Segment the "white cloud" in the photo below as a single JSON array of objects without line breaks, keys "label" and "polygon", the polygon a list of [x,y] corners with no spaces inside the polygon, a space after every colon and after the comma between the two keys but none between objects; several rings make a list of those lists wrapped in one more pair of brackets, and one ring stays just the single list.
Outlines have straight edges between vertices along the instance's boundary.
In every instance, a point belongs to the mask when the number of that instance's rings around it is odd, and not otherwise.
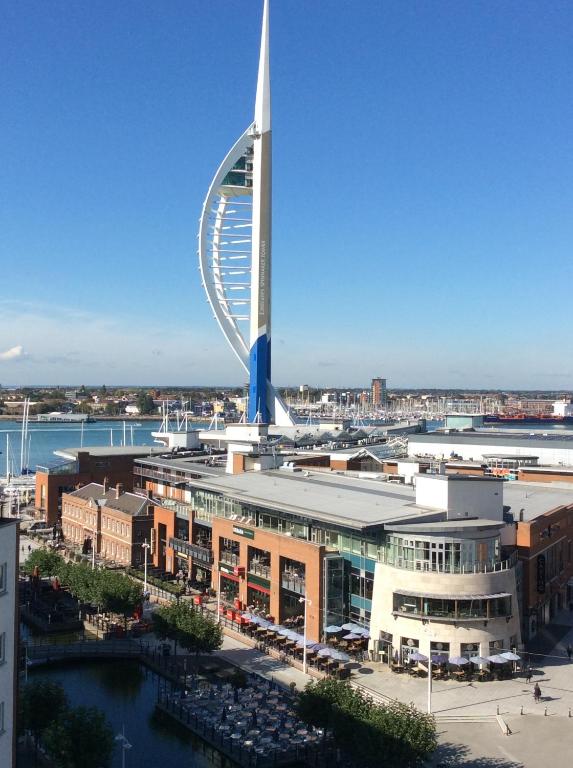
[{"label": "white cloud", "polygon": [[0,353],[0,360],[6,361],[11,360],[22,357],[24,353],[23,346],[21,345],[17,345],[5,351]]}]

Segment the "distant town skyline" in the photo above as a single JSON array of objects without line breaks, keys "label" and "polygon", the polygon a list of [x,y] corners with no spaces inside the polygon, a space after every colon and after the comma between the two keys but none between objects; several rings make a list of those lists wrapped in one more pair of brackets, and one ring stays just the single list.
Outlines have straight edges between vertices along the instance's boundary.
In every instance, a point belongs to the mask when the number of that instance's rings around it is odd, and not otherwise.
[{"label": "distant town skyline", "polygon": [[[573,107],[570,96],[572,6],[511,0],[503,4],[364,2],[360,7],[334,0],[326,7],[299,0],[271,2],[274,169],[273,377],[278,385],[367,386],[372,376],[386,376],[389,387],[567,390],[573,386],[567,311],[571,284]],[[196,258],[197,224],[206,190],[222,155],[251,119],[262,2],[170,3],[133,2],[64,6],[33,1],[11,6],[0,31],[4,117],[0,129],[3,157],[0,258],[7,276],[0,305],[0,383],[99,381],[111,386],[130,380],[158,386],[243,381],[241,368],[215,328],[201,289]]]}]

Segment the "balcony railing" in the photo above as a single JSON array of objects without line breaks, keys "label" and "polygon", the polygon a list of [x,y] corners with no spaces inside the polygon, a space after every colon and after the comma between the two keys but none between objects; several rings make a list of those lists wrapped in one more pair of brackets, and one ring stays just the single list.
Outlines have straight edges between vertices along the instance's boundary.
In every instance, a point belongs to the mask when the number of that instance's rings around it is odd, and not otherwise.
[{"label": "balcony railing", "polygon": [[74,461],[51,465],[37,465],[36,470],[37,472],[41,472],[50,475],[73,474],[77,474],[79,470],[78,466],[78,462]]},{"label": "balcony railing", "polygon": [[270,581],[271,575],[271,566],[262,564],[251,561],[247,570],[251,573],[262,577]]},{"label": "balcony railing", "polygon": [[503,618],[507,619],[512,616],[511,612],[503,613],[496,612],[488,613],[487,609],[480,609],[468,611],[462,610],[432,610],[425,612],[413,606],[403,606],[395,607],[392,613],[395,617],[399,616],[424,620],[433,620],[459,622],[470,622],[478,620],[491,620]]},{"label": "balcony railing", "polygon": [[489,573],[509,570],[516,565],[518,558],[517,551],[513,552],[508,559],[502,560],[478,561],[472,564],[439,563],[435,562],[415,560],[407,560],[401,557],[395,556],[382,550],[379,557],[379,561],[387,565],[397,568],[422,572],[429,572],[459,574],[468,574]]},{"label": "balcony railing", "polygon": [[182,473],[176,473],[169,469],[164,470],[159,468],[152,468],[145,466],[134,465],[133,471],[134,475],[143,477],[147,479],[154,479],[171,483],[185,483],[186,479]]},{"label": "balcony railing", "polygon": [[281,585],[282,587],[298,594],[304,595],[306,591],[306,585],[305,578],[288,572],[283,572],[281,575]]},{"label": "balcony railing", "polygon": [[220,550],[220,561],[223,563],[234,566],[239,566],[240,559],[239,555],[235,554],[232,552],[224,550]]},{"label": "balcony railing", "polygon": [[182,539],[176,538],[170,538],[167,545],[175,550],[174,551],[190,556],[195,560],[207,564],[213,564],[213,554],[212,550],[191,543]]}]

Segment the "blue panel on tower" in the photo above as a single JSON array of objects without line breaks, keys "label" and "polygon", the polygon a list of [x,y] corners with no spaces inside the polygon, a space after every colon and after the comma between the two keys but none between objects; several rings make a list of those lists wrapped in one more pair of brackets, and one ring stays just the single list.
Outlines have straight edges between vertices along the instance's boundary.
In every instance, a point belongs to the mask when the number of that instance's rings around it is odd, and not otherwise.
[{"label": "blue panel on tower", "polygon": [[265,333],[257,339],[250,352],[249,367],[250,376],[249,391],[248,420],[251,424],[257,421],[264,423],[269,423],[270,416],[267,404],[267,379],[270,366],[270,343],[266,335]]}]

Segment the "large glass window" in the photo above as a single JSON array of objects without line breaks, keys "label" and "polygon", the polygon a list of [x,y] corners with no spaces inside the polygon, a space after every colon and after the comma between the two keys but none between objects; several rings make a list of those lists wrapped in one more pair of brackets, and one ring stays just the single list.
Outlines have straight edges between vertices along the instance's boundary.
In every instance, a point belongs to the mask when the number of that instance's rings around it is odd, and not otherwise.
[{"label": "large glass window", "polygon": [[240,550],[240,543],[234,540],[220,537],[220,561],[235,566],[239,566]]},{"label": "large glass window", "polygon": [[271,556],[270,552],[253,547],[248,547],[248,571],[254,574],[270,580],[271,574]]},{"label": "large glass window", "polygon": [[487,600],[475,599],[477,600],[458,600],[458,613],[459,617],[468,619],[473,618],[487,618]]},{"label": "large glass window", "polygon": [[223,603],[232,603],[239,595],[239,582],[226,577],[224,574],[220,574],[221,594],[221,599]]},{"label": "large glass window", "polygon": [[249,607],[262,611],[268,615],[270,608],[270,596],[266,593],[252,586],[248,586],[247,593],[247,602]]},{"label": "large glass window", "polygon": [[499,537],[478,541],[448,541],[443,538],[431,537],[412,540],[404,536],[391,534],[386,537],[381,553],[382,560],[393,566],[415,570],[446,572],[462,572],[471,571],[477,567],[492,567],[499,562],[500,550]]}]

